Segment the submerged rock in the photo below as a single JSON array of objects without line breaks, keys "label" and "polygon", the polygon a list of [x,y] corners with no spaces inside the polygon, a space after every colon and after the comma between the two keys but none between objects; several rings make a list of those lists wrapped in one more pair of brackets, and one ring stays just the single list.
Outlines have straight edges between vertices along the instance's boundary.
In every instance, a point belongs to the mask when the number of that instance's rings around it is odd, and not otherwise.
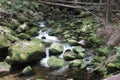
[{"label": "submerged rock", "polygon": [[64,48],[62,44],[58,43],[53,43],[50,47],[49,49],[50,55],[58,55],[62,53]]},{"label": "submerged rock", "polygon": [[14,43],[16,44],[12,44],[14,45],[10,47],[9,50],[10,55],[5,59],[9,62],[15,63],[16,62],[20,62],[18,63],[23,62],[33,62],[37,60],[39,60],[44,57],[45,57],[45,47],[43,43],[39,41],[20,41],[18,42]]},{"label": "submerged rock", "polygon": [[62,67],[66,64],[65,63],[64,59],[60,59],[54,56],[51,56],[48,60],[48,62],[47,62],[50,67]]}]

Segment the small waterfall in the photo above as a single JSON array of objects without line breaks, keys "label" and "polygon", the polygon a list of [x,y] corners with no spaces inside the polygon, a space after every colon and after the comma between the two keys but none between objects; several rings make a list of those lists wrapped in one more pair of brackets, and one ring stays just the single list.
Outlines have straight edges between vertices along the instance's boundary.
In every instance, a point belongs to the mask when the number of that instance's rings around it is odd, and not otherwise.
[{"label": "small waterfall", "polygon": [[49,58],[49,48],[46,48],[46,57],[41,60],[40,63],[41,65],[45,67],[49,67],[47,63],[47,62]]},{"label": "small waterfall", "polygon": [[72,52],[74,47],[72,47],[67,43],[63,43],[64,49],[62,54],[58,56],[60,57],[58,58],[63,58],[64,54],[65,54],[66,50],[70,50]]}]

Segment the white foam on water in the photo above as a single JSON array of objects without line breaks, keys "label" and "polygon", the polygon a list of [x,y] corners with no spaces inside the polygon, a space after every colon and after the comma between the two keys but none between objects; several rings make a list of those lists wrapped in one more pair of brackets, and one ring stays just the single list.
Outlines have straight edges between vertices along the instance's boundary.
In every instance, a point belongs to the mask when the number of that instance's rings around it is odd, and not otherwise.
[{"label": "white foam on water", "polygon": [[[60,42],[60,41],[57,37],[53,36],[49,36],[48,34],[49,30],[45,32],[44,32],[40,30],[38,33],[40,34],[35,38],[42,39],[46,42]],[[44,36],[44,40],[43,38]]]}]

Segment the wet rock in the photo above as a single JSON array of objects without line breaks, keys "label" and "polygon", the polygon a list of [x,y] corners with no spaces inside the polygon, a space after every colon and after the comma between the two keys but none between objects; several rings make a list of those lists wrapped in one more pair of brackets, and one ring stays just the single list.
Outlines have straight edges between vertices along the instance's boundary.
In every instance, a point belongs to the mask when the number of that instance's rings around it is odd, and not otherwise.
[{"label": "wet rock", "polygon": [[48,62],[47,62],[50,67],[62,67],[66,64],[65,63],[64,59],[60,59],[54,56],[51,56],[48,60]]},{"label": "wet rock", "polygon": [[25,62],[33,62],[39,60],[44,57],[45,57],[45,47],[43,43],[39,41],[20,41],[18,42],[14,43],[16,44],[12,44],[14,45],[10,47],[9,50],[10,55],[5,59],[10,63],[16,63],[20,62],[18,63]]},{"label": "wet rock", "polygon": [[7,62],[0,62],[0,73],[5,72],[9,72],[11,67]]},{"label": "wet rock", "polygon": [[59,43],[53,43],[50,47],[49,49],[50,55],[58,55],[62,53],[64,48],[63,49],[63,45]]},{"label": "wet rock", "polygon": [[30,39],[30,36],[29,35],[24,33],[21,33],[17,35],[18,38],[23,39],[28,39],[26,40]]},{"label": "wet rock", "polygon": [[73,67],[77,67],[81,65],[82,64],[82,60],[77,59],[72,61],[71,60],[70,66]]},{"label": "wet rock", "polygon": [[27,75],[31,73],[32,71],[32,70],[31,66],[28,66],[24,68],[22,72],[23,74]]},{"label": "wet rock", "polygon": [[34,27],[30,29],[25,32],[27,34],[33,37],[33,36],[37,36],[38,34],[38,28],[36,27]]}]

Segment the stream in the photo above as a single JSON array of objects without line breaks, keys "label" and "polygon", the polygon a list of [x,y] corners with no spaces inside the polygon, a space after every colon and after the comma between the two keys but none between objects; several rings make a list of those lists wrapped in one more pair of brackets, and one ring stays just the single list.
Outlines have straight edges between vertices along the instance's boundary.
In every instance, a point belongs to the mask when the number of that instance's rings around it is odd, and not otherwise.
[{"label": "stream", "polygon": [[[32,66],[33,72],[33,74],[29,76],[26,76],[19,74],[19,69],[17,73],[17,71],[12,73],[13,74],[9,73],[8,76],[3,76],[0,80],[5,80],[3,79],[8,80],[8,79],[11,80],[82,80],[80,79],[85,80],[90,80],[91,74],[91,73],[86,72],[88,71],[78,71],[80,70],[76,68],[74,69],[69,68],[69,66],[70,62],[68,60],[68,62],[66,61],[67,64],[63,67],[59,68],[50,68],[50,67],[47,63],[48,59],[50,58],[49,47],[48,45],[46,48],[46,57],[45,57],[38,62],[37,64],[33,64]],[[36,38],[44,40],[47,43],[49,43],[49,45],[55,42],[62,44],[64,48],[62,53],[56,57],[60,58],[64,58],[63,57],[66,51],[70,51],[71,53],[73,52],[73,48],[76,46],[71,46],[66,42],[64,42],[60,41],[58,37],[54,36],[50,36],[49,33],[51,31],[51,27],[50,30],[48,27],[46,31],[42,31],[42,29],[46,28],[45,22],[39,22],[40,31],[38,31],[39,35],[37,36],[36,37]],[[93,53],[92,55],[85,57],[83,60],[84,63],[87,64],[91,63],[94,58],[94,57]],[[89,66],[85,69],[89,71],[93,70],[92,69],[92,66]],[[84,48],[83,51],[85,51]]]}]

